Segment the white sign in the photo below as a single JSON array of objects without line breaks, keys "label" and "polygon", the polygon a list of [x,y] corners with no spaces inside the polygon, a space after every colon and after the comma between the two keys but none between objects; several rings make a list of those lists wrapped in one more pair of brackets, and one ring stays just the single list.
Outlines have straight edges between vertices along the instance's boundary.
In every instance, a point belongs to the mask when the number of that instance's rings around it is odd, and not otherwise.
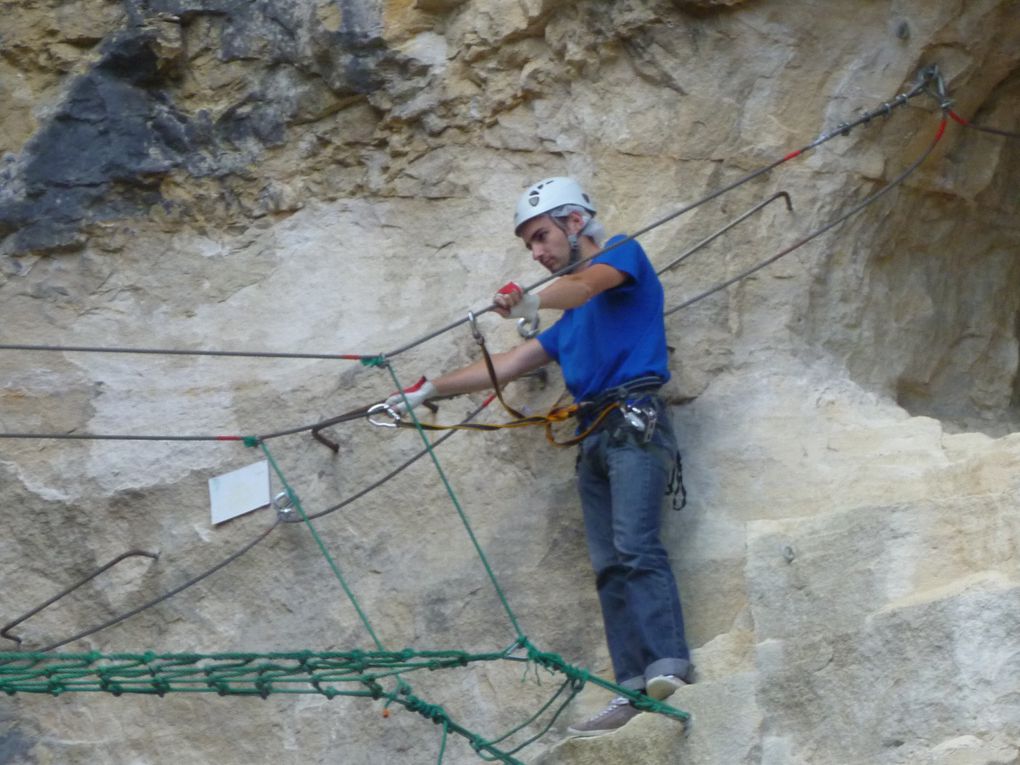
[{"label": "white sign", "polygon": [[212,524],[217,524],[269,505],[271,492],[268,461],[261,462],[209,479],[209,488]]}]

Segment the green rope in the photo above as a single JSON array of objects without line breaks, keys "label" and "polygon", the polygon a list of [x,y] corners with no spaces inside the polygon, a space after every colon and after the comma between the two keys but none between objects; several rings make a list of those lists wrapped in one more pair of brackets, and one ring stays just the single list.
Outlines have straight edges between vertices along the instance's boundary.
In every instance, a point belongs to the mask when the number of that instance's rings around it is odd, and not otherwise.
[{"label": "green rope", "polygon": [[[106,654],[95,652],[76,654],[41,652],[0,652],[0,690],[11,695],[18,693],[108,692],[115,693],[219,692],[223,695],[249,695],[262,689],[271,693],[292,693],[388,697],[377,682],[398,672],[407,673],[467,666],[472,663],[499,661],[505,658],[501,652],[471,653],[463,651],[355,651],[342,652],[315,652],[182,654],[130,653]],[[368,689],[338,690],[333,685],[345,683],[362,684]],[[394,697],[409,693],[410,687],[405,681]]]},{"label": "green rope", "polygon": [[329,552],[317,531],[305,512],[297,495],[291,488],[264,441],[260,441],[259,445],[301,517],[309,529],[320,550],[354,608],[377,648],[381,651],[385,650],[360,604],[340,571],[339,567]]},{"label": "green rope", "polygon": [[[387,700],[385,708],[397,703],[442,727],[437,765],[442,765],[451,731],[465,738],[483,760],[522,765],[513,755],[545,735],[588,681],[631,700],[638,709],[660,713],[687,722],[690,714],[569,665],[560,655],[538,651],[523,634],[508,601],[423,428],[408,405],[414,424],[518,637],[504,651],[483,653],[459,651],[386,651],[361,606],[264,441],[256,437],[245,437],[245,446],[260,447],[375,644],[377,651],[191,654],[133,654],[0,652],[0,692],[60,694],[68,692],[101,692],[113,694],[215,693],[224,696],[258,696],[265,699],[274,694],[319,694],[331,699],[341,696]],[[475,661],[525,661],[535,667],[564,675],[565,679],[554,694],[529,718],[496,738],[487,739],[457,724],[442,707],[415,696],[401,674],[466,666]],[[497,746],[536,722],[564,696],[544,728],[506,752]],[[386,365],[399,391],[403,389],[393,369],[382,356],[361,359],[368,366]],[[395,691],[386,691],[380,681],[395,680]],[[526,651],[526,658],[511,656],[518,648]],[[336,687],[352,683],[352,688]]]},{"label": "green rope", "polygon": [[437,765],[442,765],[446,747],[449,729],[447,724],[443,724],[440,747],[437,760]]},{"label": "green rope", "polygon": [[[455,723],[441,706],[431,704],[412,694],[410,685],[400,678],[399,673],[390,671],[387,675],[396,674],[397,690],[386,694],[378,683],[379,676],[363,678],[359,681],[368,687],[368,691],[355,692],[353,695],[370,695],[374,698],[387,697],[386,707],[395,702],[430,719],[437,724],[442,724],[443,730],[439,759],[441,765],[448,731],[452,730],[468,739],[480,755],[484,753],[509,765],[524,765],[517,760],[496,748],[494,744]],[[311,532],[320,550],[355,609],[380,652],[386,652],[371,624],[317,531],[305,512],[296,493],[290,486],[263,440],[259,444],[292,502]],[[274,691],[273,680],[278,678],[264,678],[261,673],[254,683],[254,688],[242,691],[247,695],[256,694],[264,698]],[[219,680],[209,685],[223,695],[233,692],[225,681]],[[102,688],[118,695],[123,692],[123,686],[119,684],[111,687],[104,683]],[[312,687],[321,686],[321,681],[317,681]],[[476,542],[476,549],[482,554]]]},{"label": "green rope", "polygon": [[[0,692],[60,695],[71,692],[103,692],[118,696],[125,694],[212,693],[223,696],[258,696],[264,699],[278,694],[318,694],[330,699],[340,696],[387,700],[387,707],[395,702],[443,727],[440,762],[450,731],[466,738],[481,758],[520,765],[513,755],[546,734],[588,680],[633,701],[639,709],[655,712],[686,722],[690,714],[593,676],[568,664],[557,654],[540,652],[525,641],[521,646],[527,649],[529,661],[567,676],[556,692],[531,718],[500,736],[488,740],[454,722],[443,708],[412,695],[410,685],[398,677],[397,690],[387,693],[379,682],[399,674],[463,667],[479,662],[524,661],[508,656],[508,651],[473,653],[457,650],[431,650],[316,652],[182,654],[103,654],[98,652],[67,654],[44,652],[0,652]],[[506,752],[497,746],[539,719],[570,689],[541,731]]]},{"label": "green rope", "polygon": [[519,639],[524,639],[524,635],[513,611],[497,579],[462,507],[434,451],[433,447],[413,410],[401,384],[391,364],[385,364],[397,389],[401,394],[405,407],[409,413],[427,451],[473,545]]},{"label": "green rope", "polygon": [[508,754],[515,754],[544,736],[551,728],[570,702],[577,696],[583,686],[568,678],[563,682],[555,693],[531,717],[500,736],[491,740],[492,744],[498,744],[514,735],[533,723],[543,715],[564,692],[569,686],[571,690],[544,728],[537,733],[509,751]]}]

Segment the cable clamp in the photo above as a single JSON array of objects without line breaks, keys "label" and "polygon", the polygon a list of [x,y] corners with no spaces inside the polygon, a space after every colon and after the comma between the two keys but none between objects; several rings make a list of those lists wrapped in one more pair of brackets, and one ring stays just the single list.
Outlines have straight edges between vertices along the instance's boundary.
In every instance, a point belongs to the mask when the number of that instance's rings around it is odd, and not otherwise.
[{"label": "cable clamp", "polygon": [[910,93],[915,94],[928,88],[929,84],[939,75],[939,68],[937,64],[931,64],[919,70],[916,81]]},{"label": "cable clamp", "polygon": [[[401,416],[394,408],[389,406],[384,401],[369,408],[366,414],[368,421],[373,425],[378,427],[397,428],[401,420]],[[381,413],[385,413],[390,418],[390,422],[374,418]]]}]

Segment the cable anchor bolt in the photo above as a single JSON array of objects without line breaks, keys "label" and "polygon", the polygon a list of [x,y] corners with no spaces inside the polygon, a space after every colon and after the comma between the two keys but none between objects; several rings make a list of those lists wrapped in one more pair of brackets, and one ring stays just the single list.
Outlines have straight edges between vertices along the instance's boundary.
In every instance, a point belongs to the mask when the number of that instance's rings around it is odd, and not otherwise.
[{"label": "cable anchor bolt", "polygon": [[279,519],[285,522],[289,520],[294,508],[294,498],[289,490],[284,490],[272,498],[271,503],[277,513]]},{"label": "cable anchor bolt", "polygon": [[[377,427],[397,428],[401,420],[401,415],[392,407],[383,402],[369,408],[366,414],[368,421],[373,425]],[[376,416],[383,413],[389,417],[391,421],[386,421],[376,418]]]}]

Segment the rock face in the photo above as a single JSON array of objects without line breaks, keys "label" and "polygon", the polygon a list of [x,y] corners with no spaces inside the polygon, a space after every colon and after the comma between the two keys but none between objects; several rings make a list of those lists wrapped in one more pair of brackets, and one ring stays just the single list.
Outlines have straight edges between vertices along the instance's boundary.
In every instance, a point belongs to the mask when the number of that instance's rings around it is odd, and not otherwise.
[{"label": "rock face", "polygon": [[[576,2],[464,0],[50,0],[0,4],[0,307],[0,343],[388,355],[401,384],[478,358],[478,347],[464,325],[397,353],[388,353],[484,306],[497,284],[543,278],[508,230],[515,196],[538,177],[572,173],[590,189],[610,230],[637,231],[909,90],[924,66],[938,65],[956,113],[976,124],[1020,132],[1020,6],[1009,0],[874,0],[860,4],[775,0]],[[860,214],[750,277],[667,316],[674,371],[668,390],[682,444],[689,507],[666,516],[665,533],[684,601],[697,682],[673,697],[692,725],[644,714],[609,738],[563,740],[567,721],[602,708],[608,693],[590,684],[520,760],[555,765],[616,762],[1010,765],[1020,762],[1020,256],[1020,140],[951,123],[924,165]],[[213,528],[209,521],[207,479],[258,460],[261,454],[230,443],[0,439],[4,540],[0,548],[0,620],[7,624],[130,549],[159,555],[131,557],[10,630],[28,651],[62,641],[179,587],[252,541],[275,521],[267,509]],[[277,459],[386,648],[502,650],[516,634],[433,465],[425,458],[356,501],[344,503],[422,448],[414,433],[372,428],[360,420],[328,429],[336,454],[302,433],[269,442]],[[381,399],[396,387],[387,371],[336,360],[21,352],[0,350],[0,430],[6,433],[261,434],[321,420]],[[16,695],[0,701],[0,763],[435,762],[441,732],[419,715],[362,699]],[[610,678],[572,483],[573,453],[548,446],[537,430],[455,434],[436,454],[522,630],[540,648]],[[887,186],[930,146],[939,124],[938,99],[925,94],[640,237],[660,268],[759,202],[786,190],[793,211],[777,200],[663,276],[668,306],[676,307],[774,255]],[[284,523],[237,561],[165,601],[60,650],[196,652],[371,649],[373,641],[303,525]],[[563,679],[496,661],[408,678],[418,694],[491,739],[529,719]],[[508,400],[536,412],[552,405],[563,389],[556,371],[508,386]],[[485,313],[478,323],[494,351],[516,342],[514,328]],[[443,762],[477,762],[470,741],[451,735]],[[438,421],[458,421],[483,398],[441,402]],[[520,743],[548,723],[549,714],[507,741]]]}]

